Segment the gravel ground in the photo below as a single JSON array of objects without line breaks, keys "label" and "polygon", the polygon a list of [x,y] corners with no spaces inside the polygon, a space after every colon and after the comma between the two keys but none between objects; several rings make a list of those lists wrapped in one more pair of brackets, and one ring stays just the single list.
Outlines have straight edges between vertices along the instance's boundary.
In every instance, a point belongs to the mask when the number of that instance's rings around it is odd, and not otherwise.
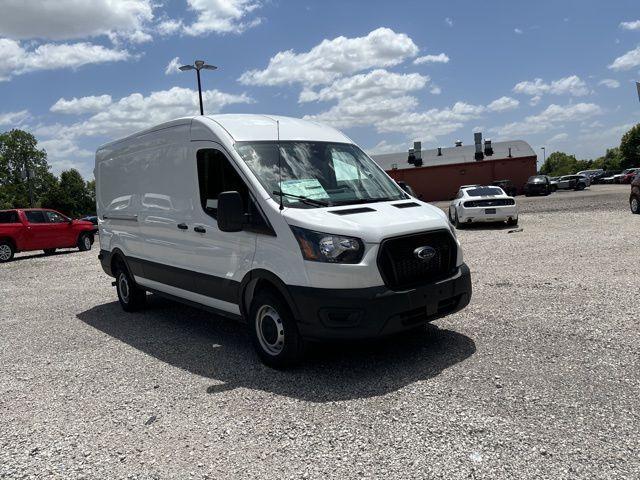
[{"label": "gravel ground", "polygon": [[204,312],[154,297],[148,310],[137,314],[122,313],[110,280],[100,269],[95,252],[68,251],[49,257],[23,253],[16,261],[0,266],[0,478],[385,478],[389,479],[462,478],[640,478],[639,438],[638,283],[630,269],[638,257],[639,218],[628,211],[628,187],[612,185],[538,198],[520,198],[522,232],[509,233],[507,228],[483,227],[458,232],[473,276],[474,297],[469,307],[418,334],[352,346],[328,345],[314,348],[304,366],[289,372],[275,372],[258,363],[242,326]]}]

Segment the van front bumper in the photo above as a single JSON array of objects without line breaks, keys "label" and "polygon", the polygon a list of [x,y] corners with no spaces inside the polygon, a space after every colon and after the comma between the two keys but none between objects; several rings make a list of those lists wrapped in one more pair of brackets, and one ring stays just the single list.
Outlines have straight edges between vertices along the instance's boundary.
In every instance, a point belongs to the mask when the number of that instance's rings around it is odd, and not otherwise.
[{"label": "van front bumper", "polygon": [[393,291],[384,286],[358,289],[323,289],[310,287],[288,286],[297,311],[298,328],[303,337],[311,339],[346,339],[369,338],[387,335],[411,329],[460,310],[469,304],[472,292],[469,267],[463,263],[453,276],[444,280],[405,291]]}]

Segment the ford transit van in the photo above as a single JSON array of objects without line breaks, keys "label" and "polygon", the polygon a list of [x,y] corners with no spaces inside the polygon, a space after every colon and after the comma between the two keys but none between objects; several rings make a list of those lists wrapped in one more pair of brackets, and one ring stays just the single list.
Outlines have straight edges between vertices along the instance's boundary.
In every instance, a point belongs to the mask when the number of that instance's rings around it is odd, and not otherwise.
[{"label": "ford transit van", "polygon": [[148,291],[245,321],[257,353],[269,366],[282,367],[298,362],[307,340],[371,338],[420,327],[435,319],[465,308],[471,297],[470,275],[454,232],[443,211],[408,195],[347,136],[332,128],[308,121],[285,117],[257,115],[214,115],[174,120],[100,147],[96,154],[95,173],[101,264],[106,273],[114,277],[119,302],[126,312],[143,308]]}]

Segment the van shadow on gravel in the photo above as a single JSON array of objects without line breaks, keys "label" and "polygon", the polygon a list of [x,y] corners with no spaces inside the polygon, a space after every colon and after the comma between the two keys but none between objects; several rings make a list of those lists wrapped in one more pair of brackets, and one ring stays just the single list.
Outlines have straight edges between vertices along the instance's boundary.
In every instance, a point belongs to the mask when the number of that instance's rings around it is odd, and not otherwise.
[{"label": "van shadow on gravel", "polygon": [[283,371],[276,371],[265,366],[257,359],[246,331],[246,325],[156,296],[150,296],[147,310],[133,314],[126,314],[116,302],[99,305],[77,315],[81,321],[145,353],[190,373],[217,381],[207,389],[207,393],[214,394],[239,387],[254,389],[312,402],[325,402],[377,396],[392,392],[418,381],[435,377],[447,368],[461,362],[475,353],[475,344],[471,338],[453,331],[440,329],[432,325],[422,330],[375,341],[320,344],[312,345],[303,363],[294,369]]}]

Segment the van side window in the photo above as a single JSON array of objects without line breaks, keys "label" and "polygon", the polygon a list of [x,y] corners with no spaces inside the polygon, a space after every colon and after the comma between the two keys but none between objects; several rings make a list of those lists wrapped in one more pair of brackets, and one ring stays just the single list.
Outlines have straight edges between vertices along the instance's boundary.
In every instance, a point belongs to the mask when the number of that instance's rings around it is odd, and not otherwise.
[{"label": "van side window", "polygon": [[16,223],[20,223],[18,216],[16,211],[6,211],[4,212],[0,212],[0,224]]},{"label": "van side window", "polygon": [[217,202],[218,196],[221,192],[230,191],[238,191],[243,198],[245,213],[248,213],[249,199],[249,189],[223,153],[215,149],[204,149],[197,152],[197,158],[198,178],[201,204],[204,211],[211,216],[215,218],[217,213]]},{"label": "van side window", "polygon": [[25,211],[25,216],[26,216],[29,223],[48,223],[43,212],[41,211]]}]

